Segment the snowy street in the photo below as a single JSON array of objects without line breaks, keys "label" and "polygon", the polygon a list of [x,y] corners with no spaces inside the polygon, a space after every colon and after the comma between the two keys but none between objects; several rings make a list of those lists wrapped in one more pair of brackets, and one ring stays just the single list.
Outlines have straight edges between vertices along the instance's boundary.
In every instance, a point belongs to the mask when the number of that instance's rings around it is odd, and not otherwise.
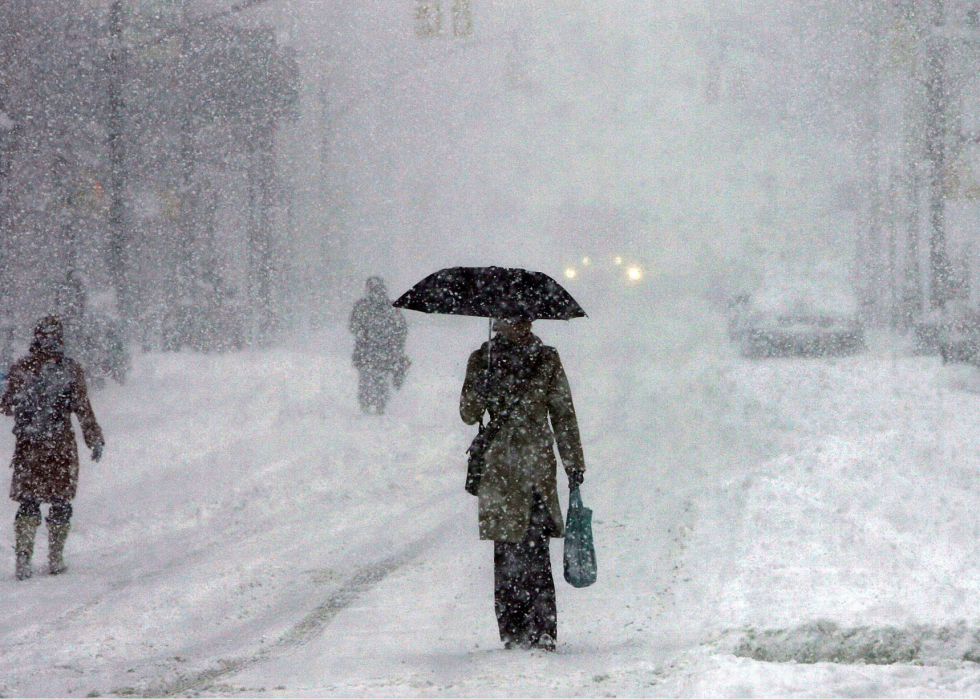
[{"label": "snowy street", "polygon": [[[0,0],[0,379],[0,583],[0,696],[980,696],[980,4],[980,0],[556,0],[362,0]],[[581,589],[564,581],[564,540],[551,540],[552,594],[544,541],[567,513],[571,481],[570,577]],[[481,471],[467,477],[467,451],[478,432],[471,423],[493,416],[472,454]],[[568,461],[552,481],[552,437]]]},{"label": "snowy street", "polygon": [[[17,695],[248,693],[306,695],[846,694],[854,686],[876,693],[980,694],[980,670],[962,659],[968,631],[899,665],[773,664],[733,655],[745,632],[787,631],[774,654],[800,641],[793,630],[820,620],[850,627],[917,629],[975,623],[980,594],[977,534],[980,383],[971,369],[943,368],[937,360],[872,354],[850,359],[749,361],[726,357],[672,365],[640,362],[606,348],[605,370],[592,358],[597,347],[556,339],[573,384],[589,466],[584,495],[593,510],[601,576],[596,586],[576,591],[561,580],[560,541],[551,546],[559,594],[559,649],[556,655],[501,650],[492,613],[492,546],[476,538],[475,501],[463,491],[464,451],[471,433],[455,412],[463,367],[472,343],[448,325],[429,324],[412,335],[440,351],[415,350],[412,377],[385,417],[362,416],[357,412],[345,339],[311,341],[298,349],[211,356],[150,354],[140,357],[130,381],[95,394],[94,404],[110,444],[101,464],[84,461],[68,558],[71,572],[59,579],[41,573],[25,584],[2,576],[0,694]],[[16,504],[4,499],[0,517],[11,520]],[[13,439],[5,434],[3,458],[8,459]],[[12,533],[3,529],[0,540],[9,551]]]}]

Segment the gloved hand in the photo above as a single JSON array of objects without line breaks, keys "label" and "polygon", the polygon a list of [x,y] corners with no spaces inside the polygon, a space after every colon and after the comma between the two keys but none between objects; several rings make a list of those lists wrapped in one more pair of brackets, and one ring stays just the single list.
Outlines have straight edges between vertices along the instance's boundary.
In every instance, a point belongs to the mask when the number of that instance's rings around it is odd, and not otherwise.
[{"label": "gloved hand", "polygon": [[103,450],[103,444],[96,444],[91,451],[91,457],[94,462],[99,462],[102,456]]},{"label": "gloved hand", "polygon": [[569,488],[572,489],[579,487],[584,481],[584,471],[572,471],[568,476],[569,484]]}]

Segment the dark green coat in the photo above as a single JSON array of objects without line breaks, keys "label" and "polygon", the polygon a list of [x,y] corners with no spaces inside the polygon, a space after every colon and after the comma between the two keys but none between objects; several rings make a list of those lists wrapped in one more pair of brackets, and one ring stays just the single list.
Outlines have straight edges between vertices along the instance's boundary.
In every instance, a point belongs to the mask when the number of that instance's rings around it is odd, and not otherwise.
[{"label": "dark green coat", "polygon": [[[492,340],[492,369],[487,380],[487,342],[470,356],[460,402],[460,416],[466,424],[476,424],[487,409],[491,417],[523,395],[519,405],[489,448],[479,491],[479,530],[481,539],[511,542],[520,542],[528,530],[533,490],[540,494],[553,522],[548,536],[561,537],[564,533],[563,519],[557,492],[557,463],[553,446],[556,441],[566,473],[585,470],[583,451],[569,384],[556,349],[543,345],[535,335],[526,346],[509,343],[498,336]],[[481,384],[489,387],[481,398]]]}]

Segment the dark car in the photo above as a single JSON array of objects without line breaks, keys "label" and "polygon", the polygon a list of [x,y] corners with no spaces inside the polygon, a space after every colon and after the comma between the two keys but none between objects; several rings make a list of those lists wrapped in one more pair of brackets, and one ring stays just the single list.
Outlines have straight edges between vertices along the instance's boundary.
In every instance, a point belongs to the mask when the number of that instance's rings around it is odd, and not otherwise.
[{"label": "dark car", "polygon": [[786,310],[759,310],[743,297],[737,297],[730,306],[728,336],[738,345],[742,356],[757,358],[795,356],[804,357],[843,356],[859,353],[865,349],[865,339],[863,327],[855,315],[816,311],[804,304],[797,304]]}]

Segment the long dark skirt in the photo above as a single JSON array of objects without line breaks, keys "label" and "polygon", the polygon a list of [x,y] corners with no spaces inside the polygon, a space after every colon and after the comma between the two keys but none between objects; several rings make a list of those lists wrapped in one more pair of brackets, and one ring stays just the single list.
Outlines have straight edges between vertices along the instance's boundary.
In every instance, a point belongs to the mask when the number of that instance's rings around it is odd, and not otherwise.
[{"label": "long dark skirt", "polygon": [[550,523],[549,515],[539,494],[534,492],[529,529],[523,541],[516,543],[495,541],[495,608],[501,640],[507,644],[527,647],[539,645],[543,636],[548,635],[552,644],[557,640],[557,613],[555,589],[550,560],[548,530]]}]

